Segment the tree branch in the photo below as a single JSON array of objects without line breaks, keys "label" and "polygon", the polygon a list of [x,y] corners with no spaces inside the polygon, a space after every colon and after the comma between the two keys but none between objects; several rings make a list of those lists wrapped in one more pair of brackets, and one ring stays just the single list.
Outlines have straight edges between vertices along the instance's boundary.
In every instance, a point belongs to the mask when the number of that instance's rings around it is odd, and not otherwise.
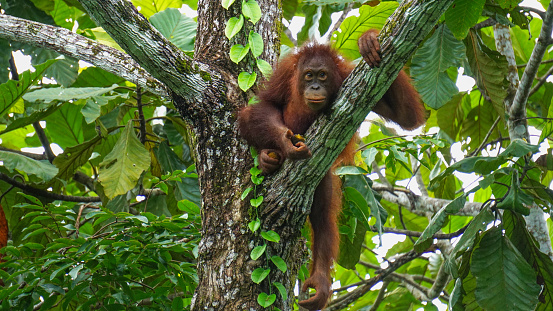
[{"label": "tree branch", "polygon": [[[375,183],[373,186],[373,190],[377,191],[381,195],[383,199],[406,208],[412,212],[419,215],[426,215],[426,213],[435,213],[452,201],[448,200],[421,196],[408,191],[407,193],[398,189],[391,190],[386,186]],[[462,216],[474,216],[478,214],[483,203],[473,202],[475,203],[468,202],[464,204],[466,205],[456,214]]]},{"label": "tree branch", "polygon": [[[434,26],[438,19],[453,1],[452,0],[414,1],[403,1],[384,27],[380,34],[382,62],[379,68],[370,69],[366,62],[360,62],[344,83],[337,100],[328,113],[320,116],[313,124],[305,135],[308,144],[314,156],[309,159],[297,161],[285,161],[281,170],[273,177],[267,178],[268,191],[265,198],[268,206],[263,212],[265,222],[269,227],[290,226],[299,221],[303,224],[312,202],[311,194],[339,154],[344,148],[378,100],[382,97],[393,81],[388,77],[397,76],[405,63]],[[293,215],[277,212],[282,209],[291,210]],[[287,196],[290,200],[281,200]]]},{"label": "tree branch", "polygon": [[148,72],[169,87],[172,98],[183,102],[184,111],[180,111],[182,115],[193,119],[200,117],[198,113],[207,113],[197,106],[204,102],[203,93],[208,87],[219,90],[224,88],[220,79],[215,79],[219,75],[206,65],[199,62],[194,61],[156,30],[143,15],[139,13],[130,1],[122,0],[79,0],[94,21],[100,26],[136,61]]},{"label": "tree branch", "polygon": [[104,45],[80,35],[74,33],[66,29],[23,19],[4,14],[0,14],[0,37],[7,40],[21,42],[49,49],[64,55],[76,58],[85,61],[147,89],[151,92],[161,96],[167,96],[167,92],[162,83],[154,78],[126,54],[114,48]]},{"label": "tree branch", "polygon": [[41,196],[50,199],[56,200],[60,200],[74,202],[101,202],[100,197],[85,197],[62,195],[47,191],[48,190],[38,189],[33,187],[17,181],[2,173],[0,173],[0,180],[4,181],[20,189],[24,192],[31,195],[36,196]]},{"label": "tree branch", "polygon": [[[526,106],[532,84],[542,60],[544,54],[551,40],[551,35],[553,27],[553,2],[550,2],[544,16],[543,21],[542,28],[536,44],[533,50],[520,82],[520,84],[517,90],[511,107],[507,107],[509,118],[508,123],[509,133],[511,140],[518,138],[528,140],[529,136],[526,119]],[[520,126],[526,130],[522,132],[519,126]]]}]

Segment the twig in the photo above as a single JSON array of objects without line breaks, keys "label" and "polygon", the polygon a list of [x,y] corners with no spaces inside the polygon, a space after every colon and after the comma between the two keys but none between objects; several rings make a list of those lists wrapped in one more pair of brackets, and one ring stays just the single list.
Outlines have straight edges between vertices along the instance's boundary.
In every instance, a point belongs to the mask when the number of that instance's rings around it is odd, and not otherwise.
[{"label": "twig", "polygon": [[353,8],[354,4],[353,2],[351,3],[349,3],[344,10],[343,10],[341,15],[334,25],[330,32],[327,35],[327,39],[329,42],[331,38],[333,33],[338,30],[341,25],[347,16]]},{"label": "twig", "polygon": [[538,82],[536,84],[530,91],[529,96],[531,96],[536,92],[537,92],[540,87],[545,83],[548,77],[552,74],[553,74],[553,66],[540,78],[538,78]]},{"label": "twig", "polygon": [[384,299],[387,288],[390,283],[390,281],[386,278],[383,282],[382,286],[372,306],[369,310],[370,311],[376,311]]},{"label": "twig", "polygon": [[470,157],[474,156],[480,153],[483,148],[487,145],[487,141],[491,135],[491,133],[492,133],[499,122],[501,118],[498,116],[493,124],[482,141],[481,145],[469,155],[467,156]]}]

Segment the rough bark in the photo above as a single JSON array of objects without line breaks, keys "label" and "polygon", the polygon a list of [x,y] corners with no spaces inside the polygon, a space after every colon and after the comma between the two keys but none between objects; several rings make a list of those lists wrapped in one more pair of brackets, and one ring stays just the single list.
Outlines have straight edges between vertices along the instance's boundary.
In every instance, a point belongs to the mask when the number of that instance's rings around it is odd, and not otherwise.
[{"label": "rough bark", "polygon": [[15,17],[8,15],[0,14],[0,38],[29,44],[40,47],[51,49],[61,54],[83,60],[136,84],[141,86],[157,95],[163,96],[167,96],[167,92],[164,85],[142,68],[128,55],[114,48],[99,43],[83,36],[74,33],[67,29],[44,24]]}]

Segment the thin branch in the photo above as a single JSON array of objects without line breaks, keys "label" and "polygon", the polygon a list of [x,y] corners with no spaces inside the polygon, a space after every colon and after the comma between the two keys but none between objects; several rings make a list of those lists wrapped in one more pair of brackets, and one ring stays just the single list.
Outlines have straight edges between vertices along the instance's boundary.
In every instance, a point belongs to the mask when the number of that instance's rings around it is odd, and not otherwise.
[{"label": "thin branch", "polygon": [[537,14],[543,20],[545,17],[545,12],[532,7],[520,6],[521,9],[525,11],[531,12]]},{"label": "thin branch", "polygon": [[[410,211],[418,215],[426,215],[426,213],[436,213],[444,206],[450,203],[452,201],[443,199],[420,196],[413,193],[407,189],[400,189],[400,188],[391,190],[383,184],[374,183],[372,189],[380,194],[384,200],[400,205],[406,208]],[[483,203],[475,202],[467,202],[461,210],[456,214],[463,216],[474,216],[478,214]]]},{"label": "thin branch", "polygon": [[383,282],[382,286],[373,304],[369,310],[370,311],[376,311],[384,299],[387,288],[390,283],[390,282],[387,277]]},{"label": "thin branch", "polygon": [[[546,64],[553,63],[553,59],[547,59],[549,60],[544,60],[539,64],[541,65]],[[517,65],[517,68],[523,68],[529,65],[527,64],[529,63],[524,63],[526,64]]]},{"label": "thin branch", "polygon": [[474,26],[472,27],[477,30],[497,24],[497,20],[496,22],[493,18],[489,18],[479,23]]},{"label": "thin branch", "polygon": [[51,148],[50,143],[43,128],[41,126],[39,122],[35,122],[34,121],[33,126],[38,137],[43,147],[47,158],[50,163],[52,163],[55,158],[56,157]]},{"label": "thin branch", "polygon": [[137,87],[136,89],[137,99],[136,97],[137,102],[138,114],[139,114],[138,119],[139,117],[140,131],[140,140],[142,144],[145,144],[146,140],[146,124],[144,115],[143,111],[142,100],[142,92],[140,87]]},{"label": "thin branch", "polygon": [[333,33],[338,30],[345,19],[350,12],[353,8],[354,7],[354,3],[352,2],[346,6],[342,12],[341,16],[339,18],[336,22],[331,30],[327,35],[327,39],[329,42],[331,38]]},{"label": "thin branch", "polygon": [[[382,230],[383,233],[389,233],[405,235],[411,237],[420,237],[422,234],[422,232],[415,231],[388,227],[383,227]],[[439,233],[434,234],[431,238],[434,239],[441,239],[448,240],[462,235],[468,226],[468,225],[452,233],[447,234]],[[370,230],[374,232],[380,232],[376,226],[370,226]]]},{"label": "thin branch", "polygon": [[56,200],[60,200],[74,202],[101,202],[101,199],[98,197],[82,197],[76,196],[62,195],[44,190],[42,189],[38,189],[17,181],[2,173],[0,173],[0,179],[8,183],[9,184],[21,189],[25,193],[35,196],[41,196],[47,198]]},{"label": "thin branch", "polygon": [[498,116],[493,124],[482,141],[482,142],[478,148],[476,149],[470,154],[466,157],[471,157],[476,155],[480,153],[485,146],[487,145],[487,141],[498,124],[501,118],[502,117]]},{"label": "thin branch", "polygon": [[25,156],[32,159],[40,161],[43,160],[47,160],[47,158],[45,154],[40,154],[28,152],[25,152],[17,150],[10,149],[2,146],[0,146],[0,151],[4,151],[14,153]]},{"label": "thin branch", "polygon": [[7,40],[25,43],[40,47],[46,48],[67,56],[76,58],[85,61],[145,88],[155,94],[162,96],[167,96],[168,94],[162,83],[154,78],[142,68],[128,55],[114,48],[104,45],[80,35],[74,33],[66,29],[23,19],[8,15],[0,14],[0,37]]},{"label": "thin branch", "polygon": [[546,82],[547,78],[553,74],[553,66],[540,78],[538,78],[538,81],[530,91],[529,96],[529,97],[531,96],[538,91],[539,88]]}]

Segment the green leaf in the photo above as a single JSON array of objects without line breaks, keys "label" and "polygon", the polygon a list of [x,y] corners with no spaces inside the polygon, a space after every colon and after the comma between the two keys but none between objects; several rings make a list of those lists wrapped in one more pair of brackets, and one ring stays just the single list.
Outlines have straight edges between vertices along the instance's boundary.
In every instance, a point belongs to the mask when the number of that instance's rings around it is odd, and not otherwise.
[{"label": "green leaf", "polygon": [[286,289],[282,283],[278,282],[273,282],[273,285],[276,287],[280,294],[283,300],[287,300],[287,293]]},{"label": "green leaf", "polygon": [[185,16],[176,8],[168,8],[158,13],[157,13],[150,17],[150,22],[162,35],[182,50],[187,51],[193,51],[196,34],[197,23],[191,18]]},{"label": "green leaf", "polygon": [[22,155],[10,152],[0,151],[0,159],[3,163],[3,166],[11,172],[15,172],[17,170],[25,173],[28,175],[33,175],[39,178],[44,181],[49,181],[57,175],[58,169],[53,165],[47,161],[38,161]]},{"label": "green leaf", "polygon": [[479,233],[481,231],[485,230],[487,226],[490,222],[494,221],[494,216],[488,207],[482,209],[477,216],[475,216],[463,234],[453,248],[445,264],[451,275],[456,278],[458,277],[456,260],[458,252],[464,252],[468,247],[472,245],[474,240]]},{"label": "green leaf", "polygon": [[276,299],[276,295],[275,294],[267,295],[267,294],[263,292],[259,294],[257,300],[258,302],[262,307],[266,308],[270,306],[274,303]]},{"label": "green leaf", "polygon": [[139,141],[134,131],[132,119],[127,124],[119,139],[113,149],[104,159],[100,165],[99,177],[99,181],[104,188],[104,192],[107,197],[111,199],[119,195],[125,194],[130,190],[135,187],[143,171],[147,170],[150,166],[150,156],[148,151]]},{"label": "green leaf", "polygon": [[46,88],[27,93],[23,97],[25,101],[34,102],[39,100],[48,103],[54,101],[68,101],[80,99],[85,99],[96,96],[100,96],[107,93],[112,91],[119,86],[115,85],[114,86],[102,88],[98,87],[65,88],[61,87],[57,88]]},{"label": "green leaf", "polygon": [[251,278],[254,283],[259,284],[269,275],[270,271],[270,269],[258,268],[252,272]]},{"label": "green leaf", "polygon": [[278,269],[284,273],[287,271],[287,267],[286,263],[281,257],[277,256],[273,256],[272,255],[271,260],[275,265]]},{"label": "green leaf", "polygon": [[506,78],[508,71],[508,63],[505,57],[498,52],[490,49],[484,44],[476,31],[471,31],[464,41],[470,67],[471,75],[476,81],[476,83],[483,95],[492,102],[494,108],[498,113],[502,117],[504,113],[504,100],[507,95],[506,86]]},{"label": "green leaf", "polygon": [[238,77],[238,82],[239,86],[244,92],[251,88],[254,84],[255,83],[257,78],[257,74],[254,72],[250,74],[246,72],[241,72]]},{"label": "green leaf", "polygon": [[253,260],[256,260],[265,252],[266,248],[267,245],[265,243],[264,245],[258,246],[257,246],[252,250],[250,254],[250,258]]},{"label": "green leaf", "polygon": [[511,184],[508,192],[506,196],[501,201],[497,203],[497,208],[502,209],[506,209],[510,210],[515,211],[524,215],[530,215],[530,210],[525,206],[530,206],[534,202],[533,197],[524,192],[520,187],[520,183],[519,174],[517,170],[513,170],[511,178]]},{"label": "green leaf", "polygon": [[229,40],[233,38],[236,34],[240,32],[240,31],[243,27],[244,23],[244,18],[241,14],[239,18],[235,17],[230,18],[225,28],[225,35]]},{"label": "green leaf", "polygon": [[244,200],[253,189],[251,188],[253,187],[247,187],[249,188],[245,189],[241,196],[241,200]]},{"label": "green leaf", "polygon": [[466,173],[477,173],[485,176],[489,174],[507,161],[507,159],[503,157],[489,157],[480,156],[476,157],[472,157],[466,158],[460,161],[455,163],[447,168],[435,178],[431,180],[427,189],[431,190],[435,189],[441,181],[450,175],[455,171]]},{"label": "green leaf", "polygon": [[253,232],[257,231],[260,227],[261,223],[259,219],[259,218],[256,219],[248,223],[248,225],[249,229]]},{"label": "green leaf", "polygon": [[81,106],[69,103],[62,106],[46,118],[46,131],[52,141],[55,141],[58,145],[64,149],[84,142],[96,134],[95,125],[84,122],[84,118],[81,112]]},{"label": "green leaf", "polygon": [[248,45],[249,45],[253,55],[256,58],[260,56],[263,53],[264,45],[261,35],[256,32],[252,31],[250,31],[248,38]]},{"label": "green leaf", "polygon": [[200,213],[200,208],[194,203],[188,200],[184,199],[182,200],[180,200],[177,204],[178,209],[185,212],[195,215],[199,215]]},{"label": "green leaf", "polygon": [[76,170],[87,162],[91,156],[95,147],[96,146],[103,141],[103,137],[97,136],[92,139],[82,144],[71,147],[66,148],[63,153],[59,155],[54,159],[53,163],[58,169],[57,177],[66,180],[70,180],[73,176]]},{"label": "green leaf", "polygon": [[240,44],[236,44],[231,47],[229,57],[230,55],[230,58],[233,62],[238,64],[247,54],[248,53],[250,48],[249,45],[244,46]]},{"label": "green leaf", "polygon": [[258,207],[262,204],[263,200],[263,196],[258,196],[260,197],[250,199],[250,204],[254,207]]},{"label": "green leaf", "polygon": [[0,117],[4,116],[22,97],[30,88],[33,85],[42,79],[43,74],[51,65],[58,60],[51,60],[41,65],[34,66],[35,70],[33,73],[29,70],[24,72],[19,75],[19,81],[12,80],[0,85]]},{"label": "green leaf", "polygon": [[457,38],[461,40],[467,36],[469,29],[475,25],[481,15],[486,0],[456,0],[445,13],[446,24],[455,36]]},{"label": "green leaf", "polygon": [[465,53],[465,48],[462,42],[456,39],[446,25],[442,24],[437,28],[432,36],[420,47],[412,58],[411,69],[414,85],[425,103],[434,109],[438,109],[447,103],[458,91],[457,87],[445,71],[450,67],[454,66],[456,67],[461,66]]},{"label": "green leaf", "polygon": [[265,78],[267,78],[267,79],[272,75],[273,71],[271,66],[267,61],[260,59],[256,59],[257,68],[258,68]]},{"label": "green leaf", "polygon": [[436,233],[442,228],[446,221],[448,215],[454,215],[462,208],[463,208],[466,202],[466,195],[461,195],[461,196],[452,201],[448,204],[442,207],[434,216],[427,227],[423,232],[420,237],[415,243],[414,247],[416,252],[422,253],[428,246],[424,243],[430,240],[430,244],[432,241],[432,236]]},{"label": "green leaf", "polygon": [[[362,252],[362,246],[364,242],[367,230],[366,226],[358,224],[358,222],[354,217],[350,217],[353,224],[356,228],[347,227],[353,231],[353,239],[350,239],[347,235],[341,234],[339,248],[339,253],[338,257],[336,261],[339,265],[347,269],[354,269],[356,264],[358,263]],[[345,217],[341,217],[340,224],[342,224]]]},{"label": "green leaf", "polygon": [[261,10],[257,1],[253,0],[243,0],[242,3],[242,11],[243,15],[247,18],[254,24],[261,18]]},{"label": "green leaf", "polygon": [[236,1],[234,0],[222,0],[222,5],[225,9],[229,10],[227,9]]},{"label": "green leaf", "polygon": [[342,166],[337,168],[334,172],[334,174],[339,176],[350,175],[365,175],[369,173],[366,170],[361,167],[355,166]]},{"label": "green leaf", "polygon": [[479,306],[486,310],[512,310],[514,305],[516,310],[534,310],[538,302],[538,298],[541,288],[536,282],[536,275],[532,268],[520,253],[507,238],[503,236],[501,228],[493,227],[482,236],[482,238],[473,252],[470,271],[476,278],[476,283],[475,296]]},{"label": "green leaf", "polygon": [[500,155],[500,156],[511,157],[521,157],[539,152],[540,145],[533,145],[528,143],[521,139],[514,139]]},{"label": "green leaf", "polygon": [[261,236],[266,240],[272,242],[276,242],[277,244],[280,240],[280,236],[275,231],[269,230],[271,231],[261,232]]},{"label": "green leaf", "polygon": [[[508,236],[511,241],[525,258],[528,263],[533,267],[537,274],[537,279],[542,280],[539,284],[543,285],[539,300],[540,302],[535,310],[540,311],[545,311],[550,310],[553,305],[553,261],[545,254],[540,251],[539,246],[536,240],[528,230],[524,217],[516,213],[508,211],[504,211],[503,223],[505,231],[505,235]],[[553,232],[551,226],[549,232]],[[551,225],[551,220],[548,221]]]},{"label": "green leaf", "polygon": [[388,2],[381,2],[378,6],[374,7],[367,5],[363,5],[359,10],[359,16],[351,16],[345,19],[340,28],[340,32],[335,33],[331,39],[332,46],[339,51],[341,55],[348,59],[353,60],[361,57],[358,48],[357,42],[360,36],[368,30],[371,29],[381,29],[388,17],[395,11],[399,4],[393,0]]}]

